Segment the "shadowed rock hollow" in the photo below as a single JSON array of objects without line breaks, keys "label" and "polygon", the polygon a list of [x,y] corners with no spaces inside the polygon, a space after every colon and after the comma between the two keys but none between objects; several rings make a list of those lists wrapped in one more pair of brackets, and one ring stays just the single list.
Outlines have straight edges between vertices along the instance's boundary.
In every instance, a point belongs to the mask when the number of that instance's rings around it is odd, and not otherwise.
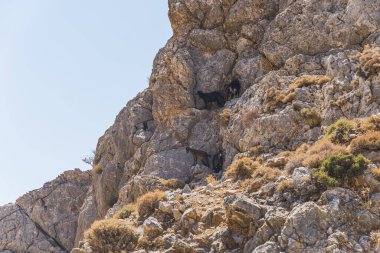
[{"label": "shadowed rock hollow", "polygon": [[[148,89],[141,92],[122,109],[114,123],[98,141],[92,172],[68,171],[39,190],[26,194],[14,204],[0,208],[0,252],[67,252],[76,247],[72,252],[118,252],[120,248],[144,252],[380,252],[379,218],[380,162],[380,106],[380,0],[305,1],[217,0],[169,0],[169,16],[174,34],[156,56]],[[103,244],[110,248],[98,249],[93,243],[95,230],[105,237],[109,228],[94,226],[84,235],[94,221],[106,218],[121,227],[128,226],[129,241],[122,244],[105,240]],[[197,92],[223,91],[232,80],[240,80],[241,91],[239,96],[226,102],[223,108],[213,105],[208,111]],[[223,171],[213,177],[213,170],[200,163],[194,166],[192,156],[185,151],[188,146],[214,155],[223,149],[224,157]],[[141,203],[152,203],[152,210],[146,218],[142,217]],[[352,154],[354,165],[339,163],[340,156]],[[154,195],[145,196],[159,188],[166,197],[156,201]],[[352,167],[358,168],[359,172],[343,174]],[[332,127],[327,127],[342,118],[347,120]],[[334,166],[341,166],[345,170],[337,172]],[[360,160],[359,153],[370,159]]]}]

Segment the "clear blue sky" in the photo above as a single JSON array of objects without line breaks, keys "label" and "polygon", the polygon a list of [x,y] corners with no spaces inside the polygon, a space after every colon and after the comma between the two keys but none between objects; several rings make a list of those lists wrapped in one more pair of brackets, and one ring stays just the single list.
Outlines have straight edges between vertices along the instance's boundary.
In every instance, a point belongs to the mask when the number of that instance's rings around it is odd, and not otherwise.
[{"label": "clear blue sky", "polygon": [[131,98],[148,86],[147,80],[150,75],[154,56],[172,34],[167,15],[167,0],[145,0],[132,1],[124,0],[0,0],[0,205],[11,202],[28,191],[38,188],[64,171],[75,168],[89,169],[80,159],[95,149],[97,140],[113,122],[117,114]]}]

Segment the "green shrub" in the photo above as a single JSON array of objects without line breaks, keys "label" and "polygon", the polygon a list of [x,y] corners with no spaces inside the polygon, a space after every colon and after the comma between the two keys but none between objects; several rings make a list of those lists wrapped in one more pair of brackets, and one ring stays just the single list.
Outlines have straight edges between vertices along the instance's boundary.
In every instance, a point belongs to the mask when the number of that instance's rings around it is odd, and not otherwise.
[{"label": "green shrub", "polygon": [[328,127],[326,131],[326,138],[334,143],[340,144],[344,144],[349,142],[350,140],[350,133],[356,128],[357,124],[353,121],[347,120],[349,119],[342,118],[337,121],[333,124]]},{"label": "green shrub", "polygon": [[354,156],[351,154],[339,154],[330,156],[322,162],[320,168],[313,170],[313,176],[317,182],[323,186],[343,186],[351,183],[353,179],[363,174],[366,169],[367,169],[369,161],[361,155]]},{"label": "green shrub", "polygon": [[334,178],[330,176],[329,176],[327,172],[319,169],[314,169],[313,172],[313,176],[318,184],[323,185],[321,186],[329,187],[336,186],[339,184],[338,181]]}]

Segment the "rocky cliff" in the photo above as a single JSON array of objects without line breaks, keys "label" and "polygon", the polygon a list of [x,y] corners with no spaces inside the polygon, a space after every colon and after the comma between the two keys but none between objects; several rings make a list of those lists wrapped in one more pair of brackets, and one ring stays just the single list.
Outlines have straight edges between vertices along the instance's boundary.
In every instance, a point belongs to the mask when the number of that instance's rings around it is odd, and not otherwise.
[{"label": "rocky cliff", "polygon": [[[0,208],[0,252],[191,252],[380,252],[380,0],[269,0],[169,0],[169,16],[174,34],[156,56],[148,89],[140,93],[123,108],[112,125],[98,141],[92,172],[68,171],[39,190],[28,193],[12,204]],[[217,91],[227,98],[225,104],[211,103],[207,106],[197,91],[208,93]],[[192,154],[185,151],[187,146],[211,155],[209,167],[200,161],[194,165]],[[225,86],[234,80],[240,81],[240,92],[234,96],[227,96]],[[217,172],[211,158],[220,153],[224,161],[221,172]]]}]

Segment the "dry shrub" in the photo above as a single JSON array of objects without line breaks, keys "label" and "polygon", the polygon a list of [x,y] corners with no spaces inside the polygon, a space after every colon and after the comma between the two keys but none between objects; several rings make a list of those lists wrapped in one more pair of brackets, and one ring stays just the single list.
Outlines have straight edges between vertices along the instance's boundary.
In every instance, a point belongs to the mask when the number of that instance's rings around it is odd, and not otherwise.
[{"label": "dry shrub", "polygon": [[93,171],[94,172],[99,175],[102,174],[103,170],[102,166],[99,164],[95,164],[92,169]]},{"label": "dry shrub", "polygon": [[289,89],[292,90],[297,89],[295,88],[300,88],[313,85],[322,85],[330,81],[332,79],[328,77],[323,75],[324,76],[318,75],[304,75],[289,85]]},{"label": "dry shrub", "polygon": [[223,127],[224,127],[228,126],[230,119],[232,115],[232,111],[229,109],[224,109],[219,115],[220,122]]},{"label": "dry shrub", "polygon": [[137,209],[140,219],[148,218],[146,217],[150,216],[157,209],[160,201],[167,200],[167,198],[166,193],[161,190],[157,189],[153,192],[149,192],[138,198],[137,203],[136,201]]},{"label": "dry shrub", "polygon": [[380,131],[380,115],[378,115],[376,116],[368,117],[362,122],[361,127],[364,131]]},{"label": "dry shrub", "polygon": [[323,120],[321,114],[317,108],[310,108],[312,109],[307,108],[303,108],[301,111],[301,115],[306,121],[309,126],[312,127],[320,126]]},{"label": "dry shrub", "polygon": [[252,175],[252,178],[257,179],[257,178],[261,178],[267,181],[273,181],[281,174],[279,169],[268,167],[262,166],[264,167],[260,167],[255,170]]},{"label": "dry shrub", "polygon": [[109,219],[107,220],[102,220],[94,222],[89,230],[85,232],[85,237],[94,252],[126,252],[133,251],[136,245],[137,241],[137,237],[135,233],[135,229],[129,225],[126,221],[118,219]]},{"label": "dry shrub", "polygon": [[247,126],[248,128],[253,121],[253,120],[259,117],[259,113],[258,109],[254,108],[254,109],[248,111],[243,114],[242,118],[243,126],[247,128]]},{"label": "dry shrub", "polygon": [[162,185],[172,189],[180,189],[184,188],[186,184],[183,180],[175,179],[170,179],[164,180],[166,179],[161,179],[160,182]]},{"label": "dry shrub", "polygon": [[371,242],[374,247],[380,247],[380,231],[375,231],[371,232],[370,237],[371,235]]},{"label": "dry shrub", "polygon": [[295,95],[294,91],[288,94],[283,91],[284,90],[279,90],[275,87],[271,87],[265,91],[264,99],[264,103],[266,104],[265,108],[265,112],[272,111],[278,107],[290,102],[294,99]]},{"label": "dry shrub", "polygon": [[334,143],[343,144],[347,143],[351,141],[350,133],[354,131],[357,127],[357,122],[343,118],[342,118],[337,121],[329,126],[326,131],[325,138],[333,142]]},{"label": "dry shrub", "polygon": [[380,167],[376,167],[378,168],[372,168],[371,170],[371,174],[376,180],[380,181]]},{"label": "dry shrub", "polygon": [[365,46],[362,52],[352,56],[351,59],[356,61],[360,64],[357,68],[357,70],[358,74],[362,76],[367,78],[372,75],[377,74],[380,70],[380,47],[379,47],[375,45],[365,45]]},{"label": "dry shrub", "polygon": [[302,162],[305,158],[305,154],[308,149],[309,149],[310,145],[306,144],[302,144],[302,145],[298,147],[295,151],[291,152],[288,155],[289,158],[287,163],[285,166],[285,170],[290,173],[292,173],[295,168],[300,167],[302,166]]},{"label": "dry shrub", "polygon": [[246,178],[250,178],[254,170],[258,168],[260,164],[257,162],[248,157],[243,157],[233,162],[227,169],[224,175],[224,177],[233,179],[234,181],[248,179]]},{"label": "dry shrub", "polygon": [[209,175],[206,179],[206,182],[209,184],[214,185],[218,182],[217,181],[214,175]]},{"label": "dry shrub", "polygon": [[306,167],[312,168],[316,168],[320,166],[323,160],[332,155],[344,154],[348,153],[347,152],[345,147],[341,145],[335,144],[327,140],[320,140],[316,142],[308,149],[302,162],[302,165]]},{"label": "dry shrub", "polygon": [[128,218],[131,214],[132,213],[136,210],[136,206],[134,204],[130,203],[130,204],[125,205],[120,211],[115,214],[113,218],[118,219],[124,219]]},{"label": "dry shrub", "polygon": [[294,189],[294,181],[291,179],[286,179],[282,181],[277,185],[276,189],[279,191],[291,190]]},{"label": "dry shrub", "polygon": [[254,155],[257,155],[261,152],[263,151],[263,147],[261,146],[254,146],[256,147],[252,147],[248,150]]},{"label": "dry shrub", "polygon": [[380,131],[370,131],[372,132],[368,132],[363,135],[359,136],[351,141],[350,148],[353,153],[358,153],[366,151],[375,151],[380,150]]}]

